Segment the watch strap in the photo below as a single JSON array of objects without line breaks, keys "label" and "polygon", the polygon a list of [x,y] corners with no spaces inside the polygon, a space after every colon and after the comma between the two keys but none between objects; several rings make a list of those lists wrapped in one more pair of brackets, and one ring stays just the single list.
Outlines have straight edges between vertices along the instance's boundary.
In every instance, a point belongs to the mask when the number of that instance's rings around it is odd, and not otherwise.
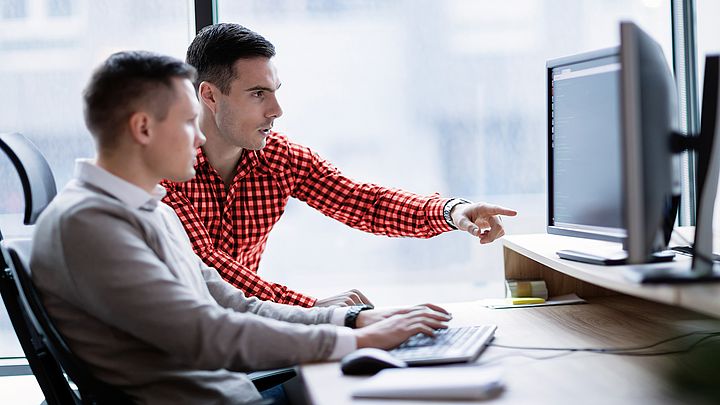
[{"label": "watch strap", "polygon": [[349,327],[355,329],[357,326],[357,319],[361,311],[373,309],[373,306],[364,304],[362,305],[351,306],[346,313],[344,321],[344,326]]},{"label": "watch strap", "polygon": [[443,208],[443,216],[447,224],[454,229],[458,229],[454,223],[451,216],[452,209],[456,206],[462,204],[471,204],[472,202],[465,199],[459,198],[452,198],[446,202]]}]

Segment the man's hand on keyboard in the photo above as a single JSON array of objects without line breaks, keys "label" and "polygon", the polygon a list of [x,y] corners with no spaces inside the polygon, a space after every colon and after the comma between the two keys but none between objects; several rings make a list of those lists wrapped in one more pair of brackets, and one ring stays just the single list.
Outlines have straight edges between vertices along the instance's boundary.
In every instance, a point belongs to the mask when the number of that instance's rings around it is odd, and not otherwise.
[{"label": "man's hand on keyboard", "polygon": [[[447,328],[447,322],[452,318],[444,309],[430,304],[422,306],[399,310],[394,310],[393,315],[383,311],[363,311],[360,315],[365,315],[373,320],[371,324],[366,323],[371,320],[365,318],[365,326],[354,330],[356,336],[358,348],[371,347],[386,349],[391,349],[398,346],[412,336],[421,333],[429,336],[433,335],[435,330]],[[373,312],[383,313],[377,317],[373,316]],[[360,316],[357,323],[360,327]]]},{"label": "man's hand on keyboard", "polygon": [[448,311],[443,308],[433,304],[428,303],[415,306],[396,309],[385,309],[366,311],[361,312],[358,317],[356,324],[358,328],[364,327],[388,318],[395,315],[402,314],[406,314],[413,311],[422,310],[430,310],[441,313],[441,314],[450,315]]}]

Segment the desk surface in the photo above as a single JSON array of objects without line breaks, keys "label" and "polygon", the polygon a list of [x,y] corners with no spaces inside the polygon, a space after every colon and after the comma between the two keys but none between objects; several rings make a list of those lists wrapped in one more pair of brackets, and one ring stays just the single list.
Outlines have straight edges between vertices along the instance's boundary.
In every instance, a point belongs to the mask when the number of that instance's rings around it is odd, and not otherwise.
[{"label": "desk surface", "polygon": [[[497,324],[498,328],[494,343],[506,345],[559,347],[624,347],[643,346],[693,330],[708,330],[708,318],[698,313],[623,295],[591,298],[589,304],[565,306],[495,310],[484,308],[475,303],[443,305],[454,314],[452,326],[483,324]],[[495,399],[482,403],[503,404],[562,404],[593,403],[636,404],[641,403],[678,404],[685,403],[670,391],[662,373],[668,366],[681,364],[682,355],[642,357],[586,353],[575,353],[558,356],[557,352],[518,350],[489,347],[477,360],[478,365],[498,366],[504,373],[505,391]],[[350,393],[353,387],[367,378],[342,376],[338,363],[306,364],[300,368],[310,400],[316,405],[369,404],[389,403],[389,400],[352,400]],[[392,401],[392,403],[427,405],[439,402],[419,401]],[[696,336],[680,341],[681,347],[687,347],[700,337]],[[452,401],[448,404],[476,403]],[[715,330],[720,330],[720,325],[714,325]],[[542,360],[534,358],[553,357]]]}]

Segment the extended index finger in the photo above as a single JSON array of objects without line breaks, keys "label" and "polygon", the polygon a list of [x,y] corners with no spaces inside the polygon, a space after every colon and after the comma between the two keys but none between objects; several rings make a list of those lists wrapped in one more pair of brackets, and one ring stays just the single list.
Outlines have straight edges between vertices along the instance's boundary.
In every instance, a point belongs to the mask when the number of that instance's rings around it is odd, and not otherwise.
[{"label": "extended index finger", "polygon": [[512,209],[496,205],[487,205],[483,207],[484,209],[484,214],[488,216],[494,215],[515,216],[517,215],[517,211]]}]

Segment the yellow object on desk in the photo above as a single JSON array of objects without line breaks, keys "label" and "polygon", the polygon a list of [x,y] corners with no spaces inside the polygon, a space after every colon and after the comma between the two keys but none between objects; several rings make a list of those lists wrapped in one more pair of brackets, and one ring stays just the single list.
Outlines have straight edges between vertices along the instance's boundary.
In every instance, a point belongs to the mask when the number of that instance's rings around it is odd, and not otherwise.
[{"label": "yellow object on desk", "polygon": [[508,303],[514,305],[540,304],[545,303],[545,299],[541,298],[533,297],[513,297],[511,298],[507,298]]},{"label": "yellow object on desk", "polygon": [[544,280],[506,280],[505,286],[506,290],[505,297],[514,297],[518,298],[529,297],[535,297],[542,298],[546,300],[548,299],[548,290]]}]

